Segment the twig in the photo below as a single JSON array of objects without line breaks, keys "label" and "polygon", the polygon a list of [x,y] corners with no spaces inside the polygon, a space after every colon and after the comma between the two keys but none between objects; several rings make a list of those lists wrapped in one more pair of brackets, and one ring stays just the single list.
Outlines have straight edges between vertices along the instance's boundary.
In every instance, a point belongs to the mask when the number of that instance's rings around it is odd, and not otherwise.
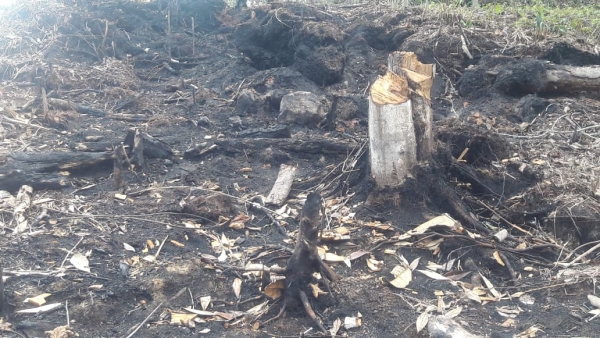
[{"label": "twig", "polygon": [[593,247],[588,250],[579,256],[569,263],[556,263],[560,266],[563,267],[567,267],[567,268],[578,262],[590,254],[597,249],[600,248],[600,242]]},{"label": "twig", "polygon": [[129,334],[126,338],[130,338],[131,337],[146,323],[149,319],[164,303],[165,302],[161,302],[143,321],[136,327],[134,331]]},{"label": "twig", "polygon": [[67,327],[70,327],[70,319],[68,305],[68,300],[66,300],[65,305],[66,314],[67,322]]},{"label": "twig", "polygon": [[71,250],[68,251],[65,257],[62,262],[60,267],[59,270],[62,271],[64,265],[70,253],[71,255],[74,249],[79,245],[84,238],[83,235],[80,239]]},{"label": "twig", "polygon": [[162,248],[168,237],[168,235],[167,235],[160,245],[155,255],[153,256],[156,258],[158,257],[159,253],[160,253]]},{"label": "twig", "polygon": [[533,236],[534,235],[530,232],[509,221],[502,216],[490,207],[485,204],[485,203],[481,201],[477,201],[478,203],[490,211],[495,215],[498,217],[507,224],[516,229],[522,232],[531,236]]}]

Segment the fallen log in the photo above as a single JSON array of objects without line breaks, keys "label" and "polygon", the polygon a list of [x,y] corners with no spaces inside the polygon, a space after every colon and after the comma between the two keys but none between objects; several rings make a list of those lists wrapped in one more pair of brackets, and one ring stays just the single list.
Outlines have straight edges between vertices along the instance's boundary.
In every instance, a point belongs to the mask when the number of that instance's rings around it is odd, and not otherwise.
[{"label": "fallen log", "polygon": [[269,139],[265,138],[241,139],[228,139],[216,140],[215,144],[229,151],[237,153],[243,153],[244,149],[254,149],[262,151],[269,147],[275,147],[286,151],[309,154],[347,154],[360,144],[349,141],[342,141],[334,139],[314,137],[308,140],[294,139]]},{"label": "fallen log", "polygon": [[12,192],[17,191],[22,185],[28,185],[37,190],[47,189],[52,190],[63,188],[68,186],[68,182],[65,175],[60,172],[68,172],[73,173],[88,169],[109,168],[112,160],[112,152],[91,153],[50,152],[52,153],[14,153],[5,157],[3,164],[0,165],[0,186],[4,190]]}]

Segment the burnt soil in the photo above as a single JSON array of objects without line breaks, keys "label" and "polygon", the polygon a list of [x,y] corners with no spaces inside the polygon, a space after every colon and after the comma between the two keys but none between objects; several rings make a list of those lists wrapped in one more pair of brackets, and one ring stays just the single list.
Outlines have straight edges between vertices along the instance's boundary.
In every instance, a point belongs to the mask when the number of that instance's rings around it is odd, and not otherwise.
[{"label": "burnt soil", "polygon": [[[57,191],[32,180],[33,202],[26,215],[32,221],[46,209],[48,215],[22,234],[13,234],[12,208],[1,208],[0,262],[6,275],[3,319],[13,327],[1,335],[37,337],[67,323],[66,308],[35,315],[16,313],[31,306],[23,302],[25,298],[49,292],[48,303],[67,303],[70,328],[81,337],[125,337],[144,320],[135,337],[194,337],[202,334],[221,337],[281,337],[319,334],[302,307],[290,307],[284,317],[263,326],[254,325],[278,314],[281,301],[270,301],[267,313],[229,320],[218,316],[201,317],[192,325],[171,325],[168,311],[200,306],[200,297],[211,296],[208,311],[245,311],[261,303],[260,279],[228,267],[257,263],[284,266],[294,245],[298,213],[309,190],[323,190],[331,227],[343,225],[350,230],[350,240],[325,243],[329,251],[342,256],[369,249],[372,259],[383,261],[382,270],[373,272],[366,264],[367,255],[352,261],[351,268],[342,263],[329,263],[343,279],[331,285],[332,293],[311,298],[311,304],[327,329],[337,320],[362,315],[362,326],[337,332],[351,337],[427,337],[426,329],[417,334],[415,321],[428,306],[463,307],[456,320],[478,336],[511,337],[533,326],[540,328],[536,336],[599,336],[599,320],[586,321],[590,306],[586,295],[595,293],[594,275],[567,281],[552,264],[561,256],[552,246],[504,253],[519,277],[516,281],[494,258],[494,241],[473,228],[491,248],[461,238],[447,238],[435,251],[419,245],[377,245],[377,240],[400,234],[444,212],[461,220],[444,196],[434,195],[429,182],[443,182],[492,233],[504,228],[533,246],[536,242],[508,224],[515,224],[547,242],[574,247],[597,239],[593,212],[579,211],[582,222],[575,227],[559,197],[566,191],[538,167],[524,168],[506,159],[518,157],[530,164],[540,155],[530,152],[548,146],[549,158],[574,151],[563,138],[560,144],[522,145],[527,140],[505,137],[536,117],[552,124],[568,101],[597,112],[600,97],[595,93],[546,97],[536,95],[541,60],[578,66],[600,65],[598,56],[587,52],[585,43],[539,36],[533,44],[498,45],[493,31],[460,29],[455,17],[438,16],[416,8],[404,12],[379,9],[332,7],[328,9],[289,3],[233,10],[220,1],[179,1],[180,9],[171,11],[171,29],[167,26],[166,11],[155,2],[106,2],[67,3],[39,12],[26,7],[5,13],[21,40],[4,44],[1,104],[24,116],[38,116],[32,122],[48,129],[4,124],[3,165],[16,153],[110,151],[124,141],[127,131],[135,127],[169,145],[174,154],[160,158],[148,155],[146,167],[125,173],[126,190],[115,190],[111,162],[76,172],[60,169],[67,186]],[[388,53],[398,50],[415,52],[423,63],[436,63],[438,72],[432,94],[438,153],[435,160],[401,188],[377,192],[368,172],[368,151],[357,151],[367,142],[368,86],[385,73]],[[308,152],[268,142],[253,146],[244,132],[277,126],[281,96],[294,91],[312,92],[327,99],[329,112],[325,121],[301,121],[288,125],[292,138],[300,143],[315,139],[349,143],[352,152],[317,150]],[[485,275],[500,293],[527,292],[536,301],[529,305],[513,299],[476,303],[450,282],[435,280],[415,271],[408,289],[397,289],[387,283],[400,254],[412,263],[418,257],[420,271],[430,262],[442,264],[456,258],[454,269]],[[288,205],[294,211],[279,219],[287,231],[284,236],[265,214],[250,207],[252,197],[269,193],[282,163],[298,166]],[[40,87],[59,98],[109,112],[105,117],[50,108],[51,119],[43,119],[43,102],[21,109],[28,101],[41,95]],[[73,268],[69,262],[72,252],[88,255],[91,274]],[[225,237],[232,243],[226,261],[220,262],[211,242]],[[468,59],[461,51],[460,34],[466,34],[475,59]],[[217,144],[219,140],[234,140],[202,155],[188,150]],[[240,214],[251,217],[241,230],[227,222]],[[114,108],[140,93],[146,94],[117,112]],[[238,299],[231,286],[236,278],[243,280]],[[352,172],[342,172],[339,165],[355,159]],[[511,323],[499,307],[517,310]],[[16,195],[21,184],[0,188]],[[364,226],[375,222],[392,226],[384,229]],[[465,148],[470,148],[460,165],[456,162]],[[496,78],[487,70],[503,69]],[[157,254],[154,263],[141,258]],[[466,269],[465,260],[476,263]]]}]

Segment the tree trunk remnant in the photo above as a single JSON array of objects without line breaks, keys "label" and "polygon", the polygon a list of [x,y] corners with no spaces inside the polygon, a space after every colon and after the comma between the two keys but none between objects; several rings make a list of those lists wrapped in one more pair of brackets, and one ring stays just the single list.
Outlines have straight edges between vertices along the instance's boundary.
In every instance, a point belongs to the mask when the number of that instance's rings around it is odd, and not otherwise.
[{"label": "tree trunk remnant", "polygon": [[307,293],[311,294],[309,283],[315,283],[314,273],[318,272],[324,277],[322,280],[329,289],[328,281],[336,281],[341,278],[325,263],[321,259],[318,254],[317,246],[319,238],[320,223],[322,206],[322,200],[319,192],[311,192],[308,196],[300,215],[299,231],[295,248],[287,263],[285,274],[285,282],[284,301],[281,309],[278,315],[264,322],[263,325],[280,317],[292,300],[300,300],[306,312],[321,331],[327,332],[314,312],[308,300]]},{"label": "tree trunk remnant", "polygon": [[420,63],[415,54],[406,52],[393,52],[388,59],[388,71],[386,75],[380,78],[371,86],[369,101],[369,130],[371,170],[378,186],[391,186],[401,184],[414,166],[420,161],[429,159],[433,150],[434,141],[432,128],[433,120],[433,112],[430,105],[430,89],[433,83],[435,71],[434,65]]}]

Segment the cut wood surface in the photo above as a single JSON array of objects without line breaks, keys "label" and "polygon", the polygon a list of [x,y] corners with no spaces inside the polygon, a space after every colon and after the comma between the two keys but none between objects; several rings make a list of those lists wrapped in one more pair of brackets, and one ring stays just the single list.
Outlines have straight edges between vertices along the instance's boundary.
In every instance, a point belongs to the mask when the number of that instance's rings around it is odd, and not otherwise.
[{"label": "cut wood surface", "polygon": [[413,53],[394,52],[388,58],[388,71],[385,76],[378,78],[371,88],[369,100],[369,131],[371,170],[377,184],[381,186],[401,184],[410,171],[418,161],[428,159],[433,149],[433,137],[432,126],[433,112],[430,106],[430,90],[433,80],[435,69],[432,65],[426,65],[419,62]]}]

